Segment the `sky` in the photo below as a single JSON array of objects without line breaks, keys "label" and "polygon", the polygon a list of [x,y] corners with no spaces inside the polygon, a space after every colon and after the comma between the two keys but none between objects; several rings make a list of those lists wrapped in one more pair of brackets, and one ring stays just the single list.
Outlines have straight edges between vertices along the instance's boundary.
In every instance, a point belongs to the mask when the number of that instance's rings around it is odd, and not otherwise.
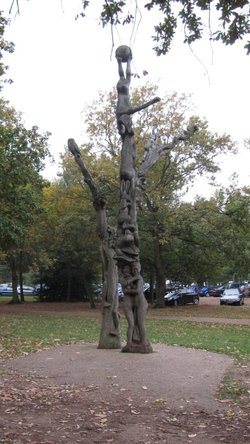
[{"label": "sky", "polygon": [[[56,177],[59,170],[60,153],[64,151],[68,138],[73,137],[79,145],[84,143],[83,114],[84,107],[97,98],[98,91],[110,91],[118,82],[117,64],[114,54],[116,48],[123,43],[132,47],[133,55],[133,71],[140,75],[144,70],[148,70],[148,76],[132,80],[131,89],[144,84],[148,81],[159,85],[159,96],[174,92],[191,94],[196,114],[207,119],[210,131],[229,134],[239,143],[240,151],[237,156],[224,156],[219,161],[222,170],[217,180],[227,186],[230,182],[230,176],[236,171],[239,175],[239,186],[250,185],[250,152],[243,147],[243,140],[250,137],[249,113],[250,95],[249,81],[250,67],[250,56],[247,56],[242,43],[229,47],[216,43],[212,44],[205,39],[190,48],[182,43],[183,38],[182,31],[179,32],[170,52],[166,56],[157,57],[152,50],[153,44],[151,37],[153,30],[152,15],[146,14],[135,29],[128,27],[122,27],[114,30],[114,47],[112,47],[111,28],[102,28],[99,24],[98,9],[93,6],[87,10],[87,18],[75,20],[76,15],[81,11],[81,0],[19,0],[20,14],[15,14],[15,7],[9,17],[9,10],[12,0],[1,0],[1,8],[11,20],[11,24],[7,29],[5,38],[14,42],[16,46],[14,54],[6,56],[3,61],[9,65],[8,75],[14,83],[5,87],[3,94],[17,110],[22,112],[24,121],[27,126],[37,125],[41,131],[49,131],[53,134],[50,139],[50,150],[55,159],[54,165],[47,164],[44,175],[51,180]],[[198,193],[207,197],[211,192],[205,178],[198,178],[193,191],[193,195]],[[102,6],[103,0],[96,0],[93,4]]]}]

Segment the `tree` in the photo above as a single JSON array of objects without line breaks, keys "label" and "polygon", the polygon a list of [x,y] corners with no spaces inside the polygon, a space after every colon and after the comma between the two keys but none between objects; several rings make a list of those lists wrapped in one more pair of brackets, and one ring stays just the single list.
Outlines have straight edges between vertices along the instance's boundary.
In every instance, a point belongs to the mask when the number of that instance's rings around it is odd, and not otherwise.
[{"label": "tree", "polygon": [[[231,45],[240,40],[245,40],[250,32],[249,9],[249,0],[149,0],[141,7],[137,0],[132,3],[125,0],[107,0],[100,8],[100,21],[103,26],[110,25],[112,28],[120,24],[125,25],[131,23],[136,23],[137,17],[142,15],[142,8],[148,12],[159,11],[160,18],[160,22],[155,24],[155,34],[152,40],[157,44],[154,48],[157,55],[166,54],[169,50],[174,37],[180,23],[182,24],[184,32],[184,43],[190,44],[202,38],[207,31],[210,39],[220,41],[226,45]],[[84,13],[80,14],[84,16],[90,1],[82,0]],[[250,52],[250,42],[248,41],[244,46],[248,55]],[[155,18],[158,20],[158,13]]]},{"label": "tree", "polygon": [[232,185],[226,189],[221,189],[216,192],[215,197],[217,208],[217,213],[220,217],[215,218],[214,229],[217,234],[217,245],[219,245],[224,254],[225,272],[229,278],[240,279],[248,277],[250,262],[250,240],[249,235],[250,213],[250,192],[249,187],[238,189],[232,181]]},{"label": "tree", "polygon": [[[3,85],[3,81],[4,75],[5,75],[8,68],[1,60],[2,60],[4,52],[12,53],[14,50],[14,44],[11,42],[7,42],[4,38],[4,34],[6,26],[9,24],[9,21],[3,17],[3,16],[0,10],[0,90],[2,89]],[[8,80],[6,81],[10,82],[12,81]]]},{"label": "tree", "polygon": [[[167,100],[162,100],[155,112],[142,117],[137,123],[139,128],[139,133],[143,136],[143,128],[154,124],[157,128],[152,140],[153,149],[149,150],[138,170],[138,175],[144,180],[150,166],[150,171],[147,178],[147,184],[144,191],[145,203],[142,207],[144,217],[147,210],[152,216],[147,218],[153,240],[153,248],[155,252],[153,265],[156,273],[156,285],[157,305],[164,306],[165,280],[169,272],[168,267],[164,262],[162,257],[163,251],[168,244],[171,252],[172,236],[173,234],[171,230],[173,213],[178,206],[178,201],[181,194],[192,182],[198,173],[213,178],[213,173],[217,171],[216,157],[222,152],[235,150],[234,144],[227,135],[212,134],[208,129],[208,123],[196,117],[189,118],[187,110],[187,97],[174,95]],[[191,127],[198,127],[199,131],[191,134]],[[155,153],[162,154],[156,158]],[[164,143],[160,141],[166,139]]]},{"label": "tree", "polygon": [[0,225],[0,240],[1,250],[5,253],[8,262],[12,271],[13,295],[13,302],[18,302],[17,287],[18,280],[17,271],[17,258],[24,245],[28,231],[34,220],[34,215],[39,211],[41,199],[41,191],[45,183],[39,173],[44,166],[44,161],[49,152],[47,144],[48,134],[40,135],[36,126],[29,130],[24,127],[19,114],[12,108],[8,106],[7,102],[1,99],[0,102],[0,206],[1,210]]},{"label": "tree", "polygon": [[[208,200],[201,198],[197,198],[193,204],[182,204],[176,213],[175,223],[172,229],[173,238],[178,242],[178,246],[180,258],[179,262],[181,266],[182,274],[185,278],[185,270],[189,273],[186,275],[201,285],[204,282],[224,282],[230,279],[247,279],[250,264],[249,243],[249,231],[250,213],[249,188],[237,189],[234,184],[227,189],[217,189],[213,197]],[[186,254],[187,247],[189,254]]]},{"label": "tree", "polygon": [[[132,2],[124,0],[106,0],[102,5],[98,6],[100,21],[103,27],[107,26],[111,26],[111,30],[118,25],[127,25],[131,23],[137,28],[143,18],[143,13],[156,13],[153,18],[156,22],[154,27],[155,33],[152,38],[156,44],[153,48],[157,55],[165,55],[170,49],[175,35],[181,24],[184,39],[184,43],[191,44],[207,35],[210,40],[215,41],[219,41],[226,45],[232,45],[243,39],[245,49],[249,55],[250,51],[250,41],[246,41],[250,32],[249,9],[249,0],[149,0],[142,4],[136,0]],[[90,4],[95,2],[89,0],[82,0],[82,5],[83,11],[78,13],[77,18],[86,16]],[[12,10],[15,3],[17,12],[20,13],[19,4],[21,0],[10,0],[10,11]]]},{"label": "tree", "polygon": [[[139,211],[139,227],[141,242],[142,266],[147,278],[152,280],[156,277],[157,285],[158,305],[163,305],[166,277],[175,276],[180,269],[181,260],[178,266],[176,262],[180,259],[180,255],[175,255],[176,273],[172,274],[174,261],[173,249],[176,232],[176,225],[175,214],[180,204],[180,198],[198,175],[204,175],[213,182],[213,175],[219,169],[216,160],[217,156],[223,152],[235,152],[236,148],[229,136],[224,134],[220,135],[209,131],[208,122],[191,115],[192,104],[188,95],[175,93],[162,98],[160,102],[138,114],[134,116],[134,124],[135,142],[137,147],[136,174],[138,178],[139,193],[136,198],[140,200]],[[101,99],[96,101],[87,110],[87,134],[90,135],[92,145],[98,152],[104,149],[107,154],[112,155],[116,166],[119,158],[119,145],[115,131],[115,120],[111,118],[115,102],[115,95],[113,91],[105,97],[101,94]],[[135,89],[131,97],[132,106],[148,102],[152,96],[157,95],[157,89],[155,85],[148,84],[140,88]],[[192,135],[191,129],[196,126],[200,129]],[[187,280],[192,278],[187,269],[185,276]]]},{"label": "tree", "polygon": [[45,295],[41,294],[41,300],[73,301],[78,300],[83,301],[90,300],[93,307],[94,305],[92,285],[100,274],[100,267],[98,261],[97,237],[93,225],[93,216],[90,202],[82,184],[75,179],[71,180],[72,175],[71,166],[68,160],[69,156],[64,156],[62,173],[60,179],[55,181],[43,190],[43,210],[38,219],[35,227],[32,226],[30,244],[34,258],[34,270],[38,275],[38,283],[45,284],[49,289]]}]

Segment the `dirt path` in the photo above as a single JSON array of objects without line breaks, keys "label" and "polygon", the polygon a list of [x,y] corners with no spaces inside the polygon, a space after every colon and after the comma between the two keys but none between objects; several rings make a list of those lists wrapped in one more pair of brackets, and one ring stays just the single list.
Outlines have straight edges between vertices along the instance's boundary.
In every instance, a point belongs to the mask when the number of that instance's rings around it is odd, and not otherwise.
[{"label": "dirt path", "polygon": [[[98,350],[96,344],[81,343],[61,346],[6,361],[0,365],[0,444],[73,444],[80,443],[149,444],[202,443],[206,444],[223,443],[245,443],[250,442],[249,418],[247,410],[236,405],[229,401],[222,403],[217,398],[216,393],[225,372],[234,368],[233,360],[227,356],[209,352],[159,344],[154,345],[154,353],[147,355],[121,353],[120,350]],[[250,373],[249,368],[236,369],[245,372]]]}]

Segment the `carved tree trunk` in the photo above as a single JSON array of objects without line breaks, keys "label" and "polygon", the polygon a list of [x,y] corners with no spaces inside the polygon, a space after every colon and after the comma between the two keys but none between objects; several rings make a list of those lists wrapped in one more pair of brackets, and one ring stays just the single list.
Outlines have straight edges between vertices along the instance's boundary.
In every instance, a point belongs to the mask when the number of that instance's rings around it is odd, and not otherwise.
[{"label": "carved tree trunk", "polygon": [[[97,218],[97,224],[101,245],[104,273],[102,327],[98,348],[120,348],[121,344],[120,338],[117,290],[117,264],[119,271],[119,278],[124,294],[124,311],[128,322],[127,337],[127,344],[121,351],[126,352],[152,353],[151,343],[146,339],[145,320],[148,303],[144,296],[139,251],[139,243],[136,208],[136,193],[137,187],[141,192],[144,190],[146,175],[150,167],[156,163],[158,159],[179,142],[187,140],[198,129],[195,127],[191,128],[181,136],[173,138],[172,143],[159,145],[157,137],[152,140],[137,175],[135,169],[136,150],[131,116],[135,113],[148,107],[161,100],[157,97],[136,107],[131,107],[129,88],[132,74],[131,69],[132,52],[128,46],[123,45],[116,49],[116,56],[118,64],[119,80],[117,84],[118,99],[116,112],[118,132],[121,136],[122,144],[120,174],[120,206],[117,225],[117,241],[115,247],[113,234],[108,228],[106,218],[106,202],[96,187],[82,160],[78,146],[73,139],[68,139],[68,146],[80,168],[85,180],[91,191]],[[123,68],[122,63],[126,63],[126,77]]]},{"label": "carved tree trunk", "polygon": [[[146,336],[145,325],[145,318],[148,305],[143,292],[143,279],[141,275],[141,269],[139,251],[139,243],[136,208],[136,173],[135,169],[136,147],[134,141],[134,135],[131,115],[158,101],[158,97],[149,102],[133,108],[130,103],[130,94],[129,89],[131,78],[131,67],[132,53],[130,48],[126,46],[120,46],[116,51],[116,56],[118,64],[118,71],[120,79],[117,84],[118,100],[116,114],[118,131],[122,140],[121,162],[120,169],[120,206],[118,218],[117,229],[116,259],[119,271],[119,277],[124,293],[124,312],[128,323],[127,336],[127,343],[122,350],[123,352],[140,353],[150,353],[153,351],[151,345]],[[126,76],[123,69],[122,63],[126,63]]]},{"label": "carved tree trunk", "polygon": [[115,236],[116,234],[114,229],[108,226],[106,214],[106,200],[97,188],[91,176],[85,166],[78,147],[73,139],[68,139],[68,145],[69,149],[74,156],[76,162],[79,166],[85,180],[92,194],[94,207],[96,212],[97,228],[98,235],[101,243],[101,255],[103,266],[103,272],[104,278],[102,296],[102,323],[98,347],[100,349],[114,349],[121,348],[121,336],[119,324],[118,301],[117,290],[118,276],[116,263],[114,259]]}]

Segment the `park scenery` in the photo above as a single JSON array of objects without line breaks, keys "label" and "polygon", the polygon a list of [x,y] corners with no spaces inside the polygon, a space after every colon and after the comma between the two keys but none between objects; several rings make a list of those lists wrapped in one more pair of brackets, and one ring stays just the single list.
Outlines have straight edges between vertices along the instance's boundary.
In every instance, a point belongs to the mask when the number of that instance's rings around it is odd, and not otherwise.
[{"label": "park scenery", "polygon": [[[68,134],[74,111],[64,126],[60,121],[60,130],[67,133],[58,161],[60,167],[52,179],[46,178],[46,166],[56,152],[56,145],[49,130],[40,130],[37,123],[29,128],[21,112],[6,98],[14,80],[8,76],[8,62],[22,46],[8,39],[14,16],[21,20],[34,6],[13,0],[7,10],[0,11],[0,371],[0,444],[115,443],[119,444],[246,443],[250,441],[250,236],[250,189],[236,169],[225,183],[219,182],[220,173],[227,177],[223,162],[250,148],[249,136],[238,142],[226,131],[213,130],[202,113],[195,111],[189,94],[184,91],[163,91],[162,85],[143,78],[151,74],[144,68],[142,74],[136,68],[137,51],[132,47],[145,13],[149,13],[154,23],[153,50],[157,56],[166,57],[176,38],[182,34],[188,47],[203,39],[206,31],[211,44],[239,46],[249,54],[249,1],[151,1],[145,6],[141,0],[131,2],[110,0],[98,6],[91,1],[80,1],[75,26],[84,23],[99,28],[92,12],[99,15],[100,35],[110,27],[113,49],[118,28],[133,30],[126,44],[117,44],[111,55],[112,73],[107,74],[107,63],[100,64],[93,50],[88,64],[84,56],[84,72],[100,73],[100,88],[106,76],[113,81],[110,90],[102,91],[93,80],[96,96],[81,112],[83,141],[80,133]],[[143,45],[143,64],[151,58]],[[47,98],[48,114],[53,102],[53,95]],[[158,6],[164,19],[161,23],[155,10]],[[207,193],[201,193],[199,182],[204,182]],[[216,13],[213,33],[211,26],[212,12]],[[61,6],[64,18],[68,6]],[[54,45],[55,32],[49,40]],[[103,45],[99,42],[100,59]],[[83,77],[83,92],[87,83]],[[197,190],[191,198],[190,190]]]}]

